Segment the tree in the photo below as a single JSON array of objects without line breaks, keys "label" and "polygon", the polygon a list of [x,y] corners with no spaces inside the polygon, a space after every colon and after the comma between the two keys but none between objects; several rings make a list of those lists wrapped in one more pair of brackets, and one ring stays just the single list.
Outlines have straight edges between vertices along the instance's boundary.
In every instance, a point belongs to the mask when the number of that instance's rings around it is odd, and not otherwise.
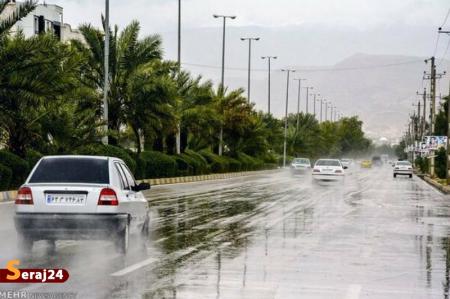
[{"label": "tree", "polygon": [[0,130],[5,137],[7,148],[14,153],[23,157],[28,146],[41,137],[39,133],[39,121],[47,113],[40,109],[41,106],[54,101],[74,88],[78,81],[81,58],[67,46],[62,44],[51,35],[41,35],[26,39],[23,34],[19,33],[13,37],[5,37],[0,48],[0,106]]},{"label": "tree", "polygon": [[[129,104],[124,102],[127,100],[126,93],[133,89],[129,87],[130,79],[134,76],[136,72],[142,72],[142,67],[161,60],[162,56],[161,39],[159,35],[152,35],[139,39],[140,26],[138,21],[132,21],[122,32],[118,33],[118,27],[114,26],[114,31],[110,35],[110,63],[109,67],[110,73],[110,93],[108,97],[109,108],[108,113],[108,128],[111,132],[110,139],[111,144],[117,145],[119,141],[120,130],[121,126],[127,122],[124,107]],[[83,80],[85,84],[99,90],[104,90],[104,70],[103,66],[104,62],[104,27],[102,32],[88,24],[79,27],[87,43],[87,47],[79,41],[73,41],[74,46],[87,57],[88,63],[83,70]]]},{"label": "tree", "polygon": [[[0,40],[6,36],[11,28],[15,25],[18,21],[26,16],[36,8],[36,1],[30,0],[25,1],[16,5],[16,10],[11,14],[2,20],[0,20]],[[0,15],[4,14],[6,10],[6,7],[10,1],[6,0],[0,0]]]}]

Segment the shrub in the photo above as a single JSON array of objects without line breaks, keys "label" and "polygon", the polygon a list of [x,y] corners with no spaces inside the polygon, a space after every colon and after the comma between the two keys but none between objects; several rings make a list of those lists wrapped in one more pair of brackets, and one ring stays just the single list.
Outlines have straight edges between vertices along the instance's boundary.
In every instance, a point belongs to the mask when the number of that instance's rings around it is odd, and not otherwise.
[{"label": "shrub", "polygon": [[228,171],[229,167],[228,163],[226,159],[220,156],[215,154],[208,150],[202,150],[198,152],[206,159],[209,165],[212,172],[217,173],[223,173]]},{"label": "shrub", "polygon": [[423,173],[427,173],[428,171],[428,160],[429,159],[418,156],[415,160],[415,164],[418,169],[419,167],[420,172]]},{"label": "shrub", "polygon": [[263,162],[244,153],[237,153],[237,159],[241,162],[243,166],[243,170],[258,170],[263,168],[264,167],[264,163]]},{"label": "shrub", "polygon": [[8,190],[9,189],[12,177],[12,172],[10,168],[0,164],[0,191]]},{"label": "shrub", "polygon": [[225,156],[222,157],[227,160],[229,167],[229,171],[232,172],[237,172],[241,171],[242,167],[242,163],[238,160],[231,157]]},{"label": "shrub", "polygon": [[208,161],[200,154],[191,150],[186,150],[184,154],[182,154],[188,157],[189,157],[194,165],[196,174],[206,174],[210,173],[210,168],[208,164]]},{"label": "shrub", "polygon": [[140,157],[145,163],[145,170],[144,174],[145,178],[152,178],[171,177],[175,177],[177,170],[177,164],[176,160],[172,157],[163,153],[154,151],[146,151],[141,153]]},{"label": "shrub", "polygon": [[94,143],[96,144],[91,144],[85,145],[76,149],[76,154],[85,155],[103,156],[116,157],[122,159],[127,165],[134,174],[136,170],[136,162],[129,154],[125,149],[115,146],[110,145],[106,145],[98,143]]},{"label": "shrub", "polygon": [[12,172],[12,176],[10,184],[10,188],[16,188],[23,184],[29,172],[29,166],[27,162],[14,154],[9,152],[5,150],[0,150],[0,164],[9,168]]},{"label": "shrub", "polygon": [[185,157],[181,155],[177,155],[172,157],[175,159],[177,166],[176,176],[185,176],[189,175],[194,174],[194,166],[191,165],[189,160]]},{"label": "shrub", "polygon": [[435,172],[438,177],[442,179],[446,177],[446,170],[447,172],[446,165],[446,161],[447,157],[446,150],[445,148],[438,148],[440,149],[436,152],[435,165]]}]

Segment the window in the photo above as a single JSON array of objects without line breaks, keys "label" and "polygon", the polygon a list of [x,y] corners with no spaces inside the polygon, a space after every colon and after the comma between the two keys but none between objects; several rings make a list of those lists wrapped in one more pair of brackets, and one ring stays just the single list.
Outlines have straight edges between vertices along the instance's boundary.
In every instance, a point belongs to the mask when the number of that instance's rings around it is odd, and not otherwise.
[{"label": "window", "polygon": [[39,18],[38,16],[34,16],[34,32],[35,34],[39,34]]},{"label": "window", "polygon": [[109,177],[108,162],[106,159],[80,158],[48,158],[41,161],[30,179],[29,183],[80,183],[103,184],[109,184]]},{"label": "window", "polygon": [[340,162],[337,160],[319,160],[318,162],[317,160],[316,166],[341,166]]},{"label": "window", "polygon": [[130,187],[132,188],[136,187],[135,179],[131,173],[131,172],[125,164],[121,163],[120,162],[120,166],[121,166],[126,178],[128,182]]},{"label": "window", "polygon": [[118,176],[119,174],[119,179],[121,183],[122,189],[125,190],[125,189],[128,190],[130,189],[129,184],[123,171],[119,163],[115,163],[115,166],[117,170]]}]

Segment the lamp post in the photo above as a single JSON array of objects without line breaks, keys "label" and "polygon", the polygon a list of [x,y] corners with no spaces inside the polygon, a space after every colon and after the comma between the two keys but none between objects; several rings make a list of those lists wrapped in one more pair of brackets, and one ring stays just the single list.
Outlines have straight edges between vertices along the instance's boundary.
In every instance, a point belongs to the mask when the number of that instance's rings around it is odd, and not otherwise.
[{"label": "lamp post", "polygon": [[[229,19],[235,19],[236,17],[237,16],[232,16],[218,15],[214,14],[213,17],[216,18],[222,18],[223,20],[223,29],[222,50],[222,63],[221,78],[221,82],[220,89],[223,94],[225,90],[224,82],[225,62],[225,47],[226,27],[226,20]],[[223,150],[223,125],[221,125],[219,136],[219,148],[218,152],[219,156],[222,156]]]},{"label": "lamp post", "polygon": [[297,122],[296,127],[298,131],[299,126],[300,116],[300,111],[301,93],[301,83],[302,81],[306,81],[308,79],[304,79],[298,78],[293,80],[298,81],[298,93],[297,110]]},{"label": "lamp post", "polygon": [[320,96],[320,93],[316,93],[314,94],[314,98],[313,102],[314,106],[313,113],[314,111],[314,117],[316,117],[316,100],[317,102],[316,96]]},{"label": "lamp post", "polygon": [[258,41],[261,39],[258,37],[244,37],[246,38],[241,38],[241,41],[245,41],[247,40],[249,45],[248,46],[248,81],[247,98],[249,104],[250,102],[250,97],[251,79],[251,49],[252,41]]},{"label": "lamp post", "polygon": [[286,167],[286,163],[287,145],[287,137],[288,117],[288,111],[289,91],[290,72],[295,72],[295,70],[289,69],[283,69],[280,71],[288,73],[287,74],[287,78],[286,95],[286,100],[285,115],[285,119],[284,138],[283,157],[283,167]]},{"label": "lamp post", "polygon": [[307,89],[306,90],[306,114],[310,113],[309,112],[308,105],[309,107],[309,90],[312,89],[310,90],[314,89],[314,87],[308,86],[303,88]]},{"label": "lamp post", "polygon": [[277,56],[263,56],[262,59],[267,59],[268,61],[268,114],[270,114],[271,89],[271,60],[273,59],[277,59]]},{"label": "lamp post", "polygon": [[103,138],[103,143],[108,145],[109,141],[108,131],[109,115],[108,99],[109,87],[109,42],[110,38],[109,23],[109,0],[105,0],[105,30],[104,53],[104,88],[103,93],[104,91],[103,100],[103,118],[105,122],[105,135]]},{"label": "lamp post", "polygon": [[[222,59],[221,78],[221,86],[223,90],[224,88],[224,81],[225,63],[225,44],[226,38],[225,40],[226,34],[226,20],[228,19],[232,19],[232,20],[236,18],[236,16],[234,16],[218,15],[214,14],[213,17],[216,18],[222,18],[223,20],[223,29],[222,48]],[[219,152],[221,149],[220,147]]]},{"label": "lamp post", "polygon": [[324,99],[319,100],[321,101],[320,108],[320,123],[324,122],[323,121],[323,106],[324,102],[326,105],[326,100]]}]

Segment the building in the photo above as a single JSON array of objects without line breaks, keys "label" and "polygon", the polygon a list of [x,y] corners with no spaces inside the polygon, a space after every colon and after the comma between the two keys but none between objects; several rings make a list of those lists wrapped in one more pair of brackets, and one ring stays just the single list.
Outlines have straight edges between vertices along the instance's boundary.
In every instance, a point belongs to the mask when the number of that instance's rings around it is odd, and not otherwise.
[{"label": "building", "polygon": [[[11,35],[21,30],[26,37],[28,37],[47,32],[52,32],[59,39],[63,42],[67,42],[71,40],[78,40],[84,43],[84,39],[81,33],[77,30],[73,30],[69,24],[62,22],[64,21],[63,14],[63,7],[56,5],[43,3],[45,4],[38,4],[35,10],[19,21],[11,28]],[[17,8],[21,3],[14,0],[10,0],[2,14],[0,15],[0,19],[9,17]]]}]

